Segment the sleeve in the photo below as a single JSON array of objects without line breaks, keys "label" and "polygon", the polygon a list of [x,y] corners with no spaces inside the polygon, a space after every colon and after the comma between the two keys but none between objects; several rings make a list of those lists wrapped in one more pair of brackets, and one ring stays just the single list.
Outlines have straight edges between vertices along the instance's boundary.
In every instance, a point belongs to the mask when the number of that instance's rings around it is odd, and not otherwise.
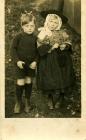
[{"label": "sleeve", "polygon": [[64,42],[66,45],[65,50],[67,50],[72,53],[72,38],[70,34],[66,29],[65,31],[63,31]]},{"label": "sleeve", "polygon": [[46,55],[51,48],[53,46],[50,45],[48,40],[42,41],[39,39],[37,41],[37,49],[40,56],[42,56]]},{"label": "sleeve", "polygon": [[51,47],[49,44],[43,44],[45,45],[40,45],[42,46],[38,47],[38,52],[40,56],[43,56],[47,54]]},{"label": "sleeve", "polygon": [[39,58],[39,54],[37,48],[37,38],[35,43],[36,51],[36,56],[34,60],[34,61],[38,62]]},{"label": "sleeve", "polygon": [[19,59],[17,53],[17,49],[19,42],[19,35],[18,35],[13,39],[11,47],[11,53],[12,61],[13,59],[14,63],[18,63],[16,62],[19,61]]},{"label": "sleeve", "polygon": [[65,50],[70,51],[68,52],[73,53],[72,50],[72,45],[70,44],[66,44],[66,46]]}]

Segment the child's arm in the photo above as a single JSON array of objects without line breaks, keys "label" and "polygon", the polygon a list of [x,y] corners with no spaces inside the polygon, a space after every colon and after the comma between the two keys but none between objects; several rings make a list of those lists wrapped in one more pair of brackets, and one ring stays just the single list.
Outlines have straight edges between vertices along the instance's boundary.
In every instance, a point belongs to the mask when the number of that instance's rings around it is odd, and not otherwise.
[{"label": "child's arm", "polygon": [[17,47],[19,42],[20,36],[21,35],[17,35],[13,40],[11,48],[11,52],[12,60],[13,60],[16,65],[17,63],[17,66],[21,69],[23,69],[23,64],[24,64],[26,63],[22,61],[18,58],[17,51]]},{"label": "child's arm", "polygon": [[42,56],[46,55],[51,48],[52,47],[48,44],[46,44],[48,45],[44,44],[39,47],[38,48],[39,55]]},{"label": "child's arm", "polygon": [[52,32],[48,29],[44,27],[42,27],[41,30],[37,29],[41,32],[38,34],[38,38],[42,41],[46,40],[46,36],[48,40],[48,37],[52,36]]},{"label": "child's arm", "polygon": [[46,39],[42,40],[43,39],[38,38],[37,43],[37,48],[40,56],[42,56],[48,53],[48,52],[51,48],[50,44],[48,43],[50,43],[48,39],[47,40],[47,36]]},{"label": "child's arm", "polygon": [[58,42],[57,44],[56,42],[48,52],[48,53],[52,53],[50,52],[53,51],[53,50],[58,48],[59,46]]},{"label": "child's arm", "polygon": [[28,66],[32,69],[36,69],[37,64],[39,57],[39,55],[37,49],[37,36],[36,39],[35,45],[36,49],[36,55],[33,62]]},{"label": "child's arm", "polygon": [[61,51],[65,50],[69,50],[70,49],[72,45],[72,41],[69,35],[66,31],[63,31],[63,36],[62,34],[63,39],[62,44],[61,42],[60,49]]},{"label": "child's arm", "polygon": [[11,53],[12,59],[16,64],[19,60],[17,53],[17,48],[19,41],[19,35],[18,35],[13,39],[11,47]]},{"label": "child's arm", "polygon": [[60,49],[61,51],[66,50],[70,50],[71,49],[71,45],[73,44],[65,42],[64,43],[60,45]]}]

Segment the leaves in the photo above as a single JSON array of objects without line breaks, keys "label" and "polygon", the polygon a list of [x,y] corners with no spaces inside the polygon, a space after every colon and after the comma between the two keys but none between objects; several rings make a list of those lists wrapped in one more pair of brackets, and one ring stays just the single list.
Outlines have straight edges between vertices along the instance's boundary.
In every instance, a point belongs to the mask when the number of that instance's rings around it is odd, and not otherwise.
[{"label": "leaves", "polygon": [[[81,71],[80,69],[81,57],[81,53],[80,42],[77,42],[79,43],[73,45],[72,50],[73,48],[73,53],[72,57],[74,70],[76,77],[76,84],[72,93],[69,94],[65,97],[63,105],[57,110],[55,109],[52,111],[49,110],[47,104],[47,99],[42,96],[41,93],[37,94],[38,91],[35,88],[35,81],[33,87],[32,97],[31,102],[36,105],[33,105],[33,109],[27,114],[26,114],[22,111],[20,115],[15,116],[13,113],[13,109],[15,97],[15,86],[14,88],[15,83],[15,79],[13,79],[14,71],[14,67],[11,62],[12,62],[11,58],[10,57],[10,50],[11,42],[14,36],[21,30],[20,21],[20,17],[21,13],[25,10],[29,11],[32,9],[34,9],[34,5],[33,5],[31,0],[29,0],[29,2],[28,4],[28,0],[6,0],[5,9],[5,38],[6,64],[6,85],[5,83],[6,89],[6,117],[21,117],[26,118],[33,117],[37,118],[42,117],[40,118],[49,117],[54,117],[58,118],[67,117],[80,117],[81,109],[81,102],[80,91],[81,93],[80,86],[80,75]],[[43,26],[44,19],[41,18],[39,14],[40,13],[35,12],[37,19],[37,27],[41,27],[42,24]],[[78,38],[75,32],[74,33],[71,27],[69,27],[69,32],[71,29],[72,35],[76,36],[73,38],[76,39]],[[47,4],[43,6],[46,7],[50,6],[51,5]],[[41,10],[41,7],[40,8]]]}]

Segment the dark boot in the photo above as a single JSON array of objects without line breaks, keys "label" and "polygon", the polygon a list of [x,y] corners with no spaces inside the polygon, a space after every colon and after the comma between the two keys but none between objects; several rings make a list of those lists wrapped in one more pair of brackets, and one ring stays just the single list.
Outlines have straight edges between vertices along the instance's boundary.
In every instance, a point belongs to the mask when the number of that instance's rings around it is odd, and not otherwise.
[{"label": "dark boot", "polygon": [[53,94],[54,91],[50,91],[48,95],[48,106],[50,110],[53,110],[54,109],[53,96],[54,92]]},{"label": "dark boot", "polygon": [[62,105],[64,101],[64,94],[66,93],[62,92],[60,94],[60,104]]},{"label": "dark boot", "polygon": [[53,102],[52,98],[49,98],[48,101],[48,106],[50,110],[53,110],[54,108]]},{"label": "dark boot", "polygon": [[22,86],[16,85],[16,101],[14,109],[14,113],[20,113],[21,106],[22,98],[22,97],[24,86]]},{"label": "dark boot", "polygon": [[32,83],[30,84],[25,84],[25,112],[28,113],[31,108],[30,103],[30,99],[32,91]]},{"label": "dark boot", "polygon": [[53,96],[54,100],[54,106],[57,110],[60,106],[60,91],[55,91],[54,98]]},{"label": "dark boot", "polygon": [[64,100],[64,93],[60,93],[57,101],[55,105],[55,108],[58,109],[62,104]]}]

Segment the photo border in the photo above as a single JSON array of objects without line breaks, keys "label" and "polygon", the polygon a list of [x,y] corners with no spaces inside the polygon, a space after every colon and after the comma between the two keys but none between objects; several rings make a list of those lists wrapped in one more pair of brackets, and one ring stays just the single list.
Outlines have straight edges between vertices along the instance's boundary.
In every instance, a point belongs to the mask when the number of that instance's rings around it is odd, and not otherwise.
[{"label": "photo border", "polygon": [[0,0],[0,14],[1,12],[0,19],[0,68],[1,66],[0,75],[1,75],[0,82],[0,115],[1,113],[0,120],[0,130],[1,136],[0,134],[1,140],[19,140],[17,139],[26,140],[45,140],[43,139],[48,140],[58,140],[56,139],[63,140],[86,140],[86,77],[85,79],[86,71],[86,28],[86,1],[84,0],[81,1],[81,44],[81,104],[82,102],[81,111],[81,118],[5,118],[5,28],[5,10],[4,12],[5,6],[5,2],[4,0]]}]

